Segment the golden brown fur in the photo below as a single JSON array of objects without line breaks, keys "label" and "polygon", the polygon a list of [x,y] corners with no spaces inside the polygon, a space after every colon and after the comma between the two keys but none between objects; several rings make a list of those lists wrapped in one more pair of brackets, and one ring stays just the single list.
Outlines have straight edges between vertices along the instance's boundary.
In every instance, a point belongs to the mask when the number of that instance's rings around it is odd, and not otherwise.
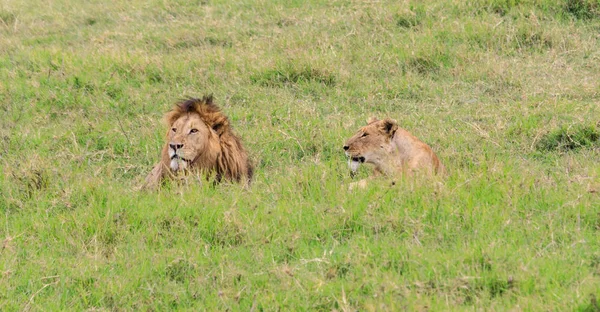
[{"label": "golden brown fur", "polygon": [[[376,174],[383,174],[387,176],[402,176],[404,173],[409,175],[416,172],[423,172],[428,174],[441,173],[445,170],[439,159],[429,146],[405,130],[399,127],[396,121],[388,118],[381,120],[373,118],[369,120],[367,125],[359,129],[358,132],[345,143],[344,148],[346,154],[349,158],[349,164],[353,172],[357,170],[361,163],[369,163],[374,165],[374,170]],[[366,185],[364,181],[358,185]]]},{"label": "golden brown fur", "polygon": [[169,128],[166,133],[167,138],[161,154],[161,160],[146,177],[145,188],[156,188],[163,179],[176,176],[181,173],[199,173],[205,175],[214,175],[217,182],[223,179],[236,182],[249,183],[252,177],[253,168],[246,151],[242,145],[239,138],[232,132],[228,119],[214,103],[212,96],[205,96],[201,99],[190,99],[177,103],[173,109],[164,116]]}]

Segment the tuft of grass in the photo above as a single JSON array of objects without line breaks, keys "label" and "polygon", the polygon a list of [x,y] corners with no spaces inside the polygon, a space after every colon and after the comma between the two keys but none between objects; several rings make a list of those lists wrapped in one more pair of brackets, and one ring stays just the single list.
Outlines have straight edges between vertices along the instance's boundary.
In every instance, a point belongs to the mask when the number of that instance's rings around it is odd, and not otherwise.
[{"label": "tuft of grass", "polygon": [[591,19],[600,18],[600,0],[566,0],[566,3],[564,4],[566,12],[579,19],[587,20]]},{"label": "tuft of grass", "polygon": [[316,83],[324,85],[328,87],[332,87],[336,85],[337,80],[336,76],[326,70],[322,70],[308,66],[299,67],[292,65],[285,65],[278,68],[269,69],[262,72],[253,74],[250,78],[253,83],[269,87],[281,87],[289,85],[307,83]]},{"label": "tuft of grass", "polygon": [[91,17],[87,17],[89,18],[85,18],[84,23],[87,26],[92,26],[96,24],[97,24],[98,20],[98,19]]},{"label": "tuft of grass", "polygon": [[405,61],[405,66],[406,70],[411,71],[417,73],[421,75],[438,75],[443,68],[448,68],[452,66],[452,63],[450,55],[444,51],[427,51],[429,52],[420,53],[419,55],[411,56]]},{"label": "tuft of grass", "polygon": [[415,71],[420,74],[435,74],[439,73],[441,66],[438,62],[430,58],[422,57],[415,57],[408,59],[407,64],[408,68]]},{"label": "tuft of grass", "polygon": [[180,283],[182,283],[191,278],[195,277],[197,269],[195,265],[191,262],[185,259],[176,259],[171,262],[165,269],[165,275],[171,280]]},{"label": "tuft of grass", "polygon": [[559,151],[563,152],[585,148],[600,146],[600,131],[594,126],[577,124],[573,126],[563,126],[546,134],[537,144],[537,149],[543,151]]},{"label": "tuft of grass", "polygon": [[467,5],[472,13],[478,16],[491,14],[496,15],[500,17],[504,17],[518,10],[523,6],[529,7],[529,5],[523,5],[527,4],[527,0],[477,0],[473,1],[469,1]]},{"label": "tuft of grass", "polygon": [[401,14],[396,14],[395,18],[396,24],[399,28],[410,29],[420,25],[426,17],[426,12],[423,6],[418,7],[411,7],[409,11],[405,13]]},{"label": "tuft of grass", "polygon": [[200,48],[210,46],[215,47],[228,48],[232,47],[233,43],[230,39],[214,37],[212,36],[208,36],[203,38],[201,37],[193,38],[195,37],[189,38],[183,38],[174,44],[172,48],[175,50],[189,49],[196,48]]},{"label": "tuft of grass", "polygon": [[552,48],[555,45],[553,39],[544,32],[534,27],[522,27],[518,29],[514,36],[514,40],[513,42],[516,49],[522,51],[545,51]]},{"label": "tuft of grass", "polygon": [[589,296],[589,300],[587,304],[583,304],[579,305],[576,311],[581,312],[595,312],[600,311],[600,299],[598,299],[598,296],[600,296],[600,294],[598,295],[594,294],[590,294]]},{"label": "tuft of grass", "polygon": [[16,15],[14,13],[6,11],[0,11],[0,24],[1,24],[6,27],[14,26],[15,23],[17,19]]}]

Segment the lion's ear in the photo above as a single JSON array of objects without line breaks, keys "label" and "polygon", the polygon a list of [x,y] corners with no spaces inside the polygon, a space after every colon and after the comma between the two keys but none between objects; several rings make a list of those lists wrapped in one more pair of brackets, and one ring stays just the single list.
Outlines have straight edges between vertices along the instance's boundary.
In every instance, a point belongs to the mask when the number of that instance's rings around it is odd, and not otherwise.
[{"label": "lion's ear", "polygon": [[223,132],[224,130],[223,123],[219,122],[212,125],[212,129],[220,136]]},{"label": "lion's ear", "polygon": [[219,136],[223,134],[229,125],[227,118],[218,118],[211,123],[211,127]]},{"label": "lion's ear", "polygon": [[398,128],[398,123],[394,120],[389,118],[385,118],[382,122],[380,128],[385,135],[386,133],[389,137],[393,137]]},{"label": "lion's ear", "polygon": [[374,122],[378,121],[378,118],[374,117],[376,116],[371,116],[371,117],[367,119],[367,124],[370,124]]}]

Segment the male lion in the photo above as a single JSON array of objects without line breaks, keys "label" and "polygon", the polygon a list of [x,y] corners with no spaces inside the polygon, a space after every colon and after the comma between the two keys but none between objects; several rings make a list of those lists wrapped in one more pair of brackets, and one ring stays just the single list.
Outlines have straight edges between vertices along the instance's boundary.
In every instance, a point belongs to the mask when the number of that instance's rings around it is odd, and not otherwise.
[{"label": "male lion", "polygon": [[165,115],[165,120],[169,126],[166,142],[162,150],[162,159],[147,176],[144,188],[157,188],[163,179],[174,177],[181,173],[195,172],[205,175],[214,175],[217,182],[224,178],[230,181],[249,183],[253,173],[253,167],[244,148],[239,139],[231,130],[229,120],[213,102],[213,98],[211,94],[200,99],[191,98],[176,104],[172,110]]},{"label": "male lion", "polygon": [[[399,127],[396,121],[388,118],[381,120],[370,118],[366,126],[360,128],[356,134],[347,141],[343,147],[349,159],[349,165],[353,175],[362,163],[369,163],[374,165],[375,174],[382,174],[388,176],[394,176],[411,175],[416,172],[423,172],[428,174],[443,173],[445,169],[436,155],[429,146],[405,130]],[[366,181],[357,182],[359,187],[365,187]]]}]

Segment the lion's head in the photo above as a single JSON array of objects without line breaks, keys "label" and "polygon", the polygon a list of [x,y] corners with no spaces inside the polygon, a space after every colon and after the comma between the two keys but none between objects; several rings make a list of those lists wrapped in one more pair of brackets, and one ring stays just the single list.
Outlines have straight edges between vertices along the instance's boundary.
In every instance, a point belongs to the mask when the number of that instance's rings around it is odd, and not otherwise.
[{"label": "lion's head", "polygon": [[193,98],[177,103],[171,111],[166,114],[165,119],[168,126],[166,143],[163,148],[161,161],[146,179],[146,185],[153,186],[165,177],[177,175],[181,172],[198,171],[209,175],[213,174],[218,182],[223,178],[233,181],[239,182],[244,180],[249,182],[252,177],[253,169],[247,153],[239,139],[232,131],[228,119],[214,103],[212,96],[205,96],[201,99]]},{"label": "lion's head", "polygon": [[383,162],[384,158],[389,156],[393,152],[393,148],[391,141],[398,128],[397,122],[391,119],[387,118],[383,120],[379,120],[371,118],[366,126],[361,127],[354,136],[347,140],[343,147],[347,156],[349,157],[349,163],[350,167],[353,172],[357,170],[361,163],[366,163],[379,164]]}]

